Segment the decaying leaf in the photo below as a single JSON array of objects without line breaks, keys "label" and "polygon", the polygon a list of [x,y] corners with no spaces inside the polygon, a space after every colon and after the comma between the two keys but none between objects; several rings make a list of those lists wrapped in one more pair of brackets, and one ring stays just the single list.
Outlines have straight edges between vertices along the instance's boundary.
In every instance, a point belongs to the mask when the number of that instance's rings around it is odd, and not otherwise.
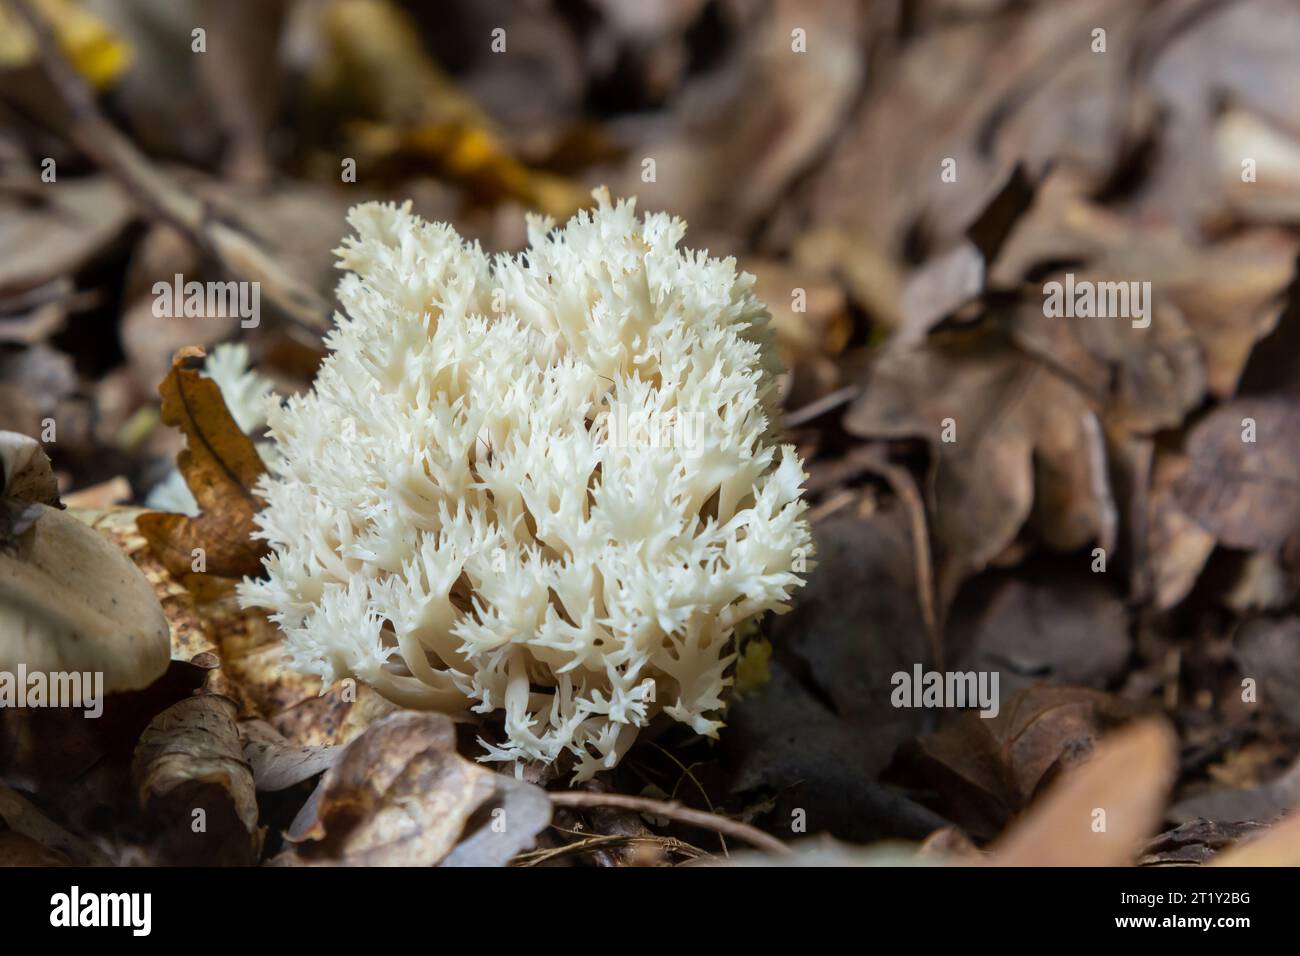
[{"label": "decaying leaf", "polygon": [[260,720],[252,720],[239,725],[244,739],[244,756],[250,765],[257,791],[276,791],[286,789],[312,777],[332,766],[343,748],[330,746],[316,747],[302,747],[290,745],[270,724]]},{"label": "decaying leaf", "polygon": [[[489,800],[498,799],[504,815],[488,815],[520,849],[531,844],[533,833],[547,822],[527,798],[497,788],[496,774],[456,754],[454,724],[444,714],[401,712],[378,722],[350,744],[326,774],[286,836],[296,844],[297,863],[312,864],[431,866],[444,860],[462,838],[477,813]],[[499,856],[488,849],[488,837],[476,835],[460,859],[465,862]],[[520,809],[514,816],[508,812],[512,803]]]},{"label": "decaying leaf", "polygon": [[162,835],[162,851],[172,862],[189,863],[250,864],[257,859],[262,837],[258,824],[258,811],[252,772],[243,755],[243,748],[235,722],[236,706],[232,701],[214,694],[203,694],[180,701],[156,717],[141,737],[132,760],[132,779],[141,808],[151,817]]},{"label": "decaying leaf", "polygon": [[1137,862],[1139,866],[1183,865],[1193,864],[1198,865],[1210,862],[1216,854],[1243,837],[1264,828],[1262,824],[1250,823],[1224,823],[1198,818],[1183,824],[1152,839],[1145,847]]},{"label": "decaying leaf", "polygon": [[806,594],[792,611],[765,626],[772,639],[768,681],[732,704],[721,744],[732,772],[731,787],[739,793],[778,793],[777,820],[796,806],[806,812],[811,832],[828,831],[845,840],[864,841],[895,833],[919,838],[946,822],[875,779],[900,743],[926,729],[931,714],[921,709],[898,708],[891,705],[892,675],[930,661],[931,645],[916,592],[914,546],[909,521],[901,508],[890,507],[866,518],[836,515],[814,526],[818,571],[810,577]]},{"label": "decaying leaf", "polygon": [[460,842],[441,862],[442,867],[497,867],[505,865],[518,854],[534,846],[537,836],[551,821],[552,805],[545,791],[533,784],[500,774],[493,774],[494,792],[467,823]]},{"label": "decaying leaf", "polygon": [[[1247,622],[1236,636],[1234,654],[1241,675],[1255,681],[1259,698],[1267,709],[1293,730],[1300,731],[1300,616],[1288,616],[1280,618],[1259,617]],[[1297,804],[1300,804],[1300,790],[1297,790]]]},{"label": "decaying leaf", "polygon": [[1277,549],[1300,527],[1300,457],[1295,453],[1300,444],[1300,410],[1293,403],[1271,400],[1243,399],[1218,407],[1192,429],[1188,441],[1189,467],[1173,490],[1179,505],[1189,516],[1226,546],[1244,549]]},{"label": "decaying leaf", "polygon": [[1036,805],[992,847],[992,866],[1111,866],[1132,864],[1143,842],[1159,823],[1166,796],[1176,774],[1176,738],[1166,723],[1146,720],[1102,740],[1092,757],[1057,781]]},{"label": "decaying leaf", "polygon": [[128,199],[120,187],[107,178],[91,177],[60,184],[58,189],[42,193],[42,202],[33,204],[0,197],[0,290],[0,294],[31,289],[80,270],[109,246],[125,229],[133,215]]},{"label": "decaying leaf", "polygon": [[[178,456],[178,465],[202,511],[198,518],[169,514],[146,514],[137,519],[140,530],[170,573],[182,577],[199,570],[222,577],[236,578],[260,573],[265,546],[252,538],[254,513],[263,505],[252,489],[265,468],[251,440],[238,427],[227,408],[217,383],[200,375],[204,352],[196,347],[177,351],[171,371],[160,387],[163,421],[185,431],[188,447]],[[196,566],[196,553],[203,558],[203,566]]]},{"label": "decaying leaf", "polygon": [[1129,624],[1121,597],[1110,588],[1105,575],[1094,574],[1084,565],[1076,568],[1067,562],[1045,563],[1041,570],[1032,569],[1015,576],[995,573],[977,584],[985,584],[967,602],[965,594],[951,617],[948,633],[956,653],[952,661],[956,671],[1000,672],[999,692],[1004,699],[1036,683],[1048,682],[1064,686],[1104,688],[1124,670],[1132,650],[1128,630]]},{"label": "decaying leaf", "polygon": [[973,835],[991,835],[1025,807],[1061,772],[1076,766],[1089,756],[1104,731],[1131,717],[1131,707],[1101,691],[1040,686],[1028,689],[1003,702],[998,716],[983,719],[976,712],[966,711],[938,733],[921,739],[905,758],[906,771],[938,790],[953,820]]},{"label": "decaying leaf", "polygon": [[1070,551],[1094,540],[1106,545],[1113,532],[1114,520],[1103,436],[1095,415],[1078,390],[1043,364],[1018,352],[987,331],[974,331],[916,348],[885,348],[865,378],[863,393],[845,415],[845,426],[855,435],[876,439],[921,438],[932,448],[933,530],[937,543],[939,605],[946,607],[965,578],[989,565],[1013,541],[1030,516],[1048,545]]}]

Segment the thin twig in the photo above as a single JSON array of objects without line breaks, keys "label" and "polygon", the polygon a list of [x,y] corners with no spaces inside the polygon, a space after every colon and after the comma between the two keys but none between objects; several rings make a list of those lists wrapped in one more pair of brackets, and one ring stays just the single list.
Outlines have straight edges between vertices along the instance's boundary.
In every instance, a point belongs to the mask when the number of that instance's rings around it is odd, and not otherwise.
[{"label": "thin twig", "polygon": [[600,806],[613,806],[661,816],[686,824],[722,833],[776,854],[786,855],[791,852],[785,844],[768,834],[748,824],[725,817],[688,808],[675,801],[664,801],[636,796],[585,791],[551,792],[552,803],[557,806],[586,808]]},{"label": "thin twig", "polygon": [[[669,751],[657,743],[651,742],[653,746],[676,765],[682,772],[670,795],[670,799],[675,799],[683,779],[690,779],[708,807],[710,813],[716,812],[708,793],[699,780],[693,773],[691,768],[685,765]],[[719,832],[718,836],[723,856],[730,856],[724,834]]]},{"label": "thin twig", "polygon": [[206,203],[184,192],[164,174],[120,131],[108,121],[98,107],[92,91],[60,49],[49,25],[27,0],[8,0],[34,33],[42,66],[74,118],[67,133],[78,148],[113,176],[132,194],[148,213],[176,228],[222,263],[231,273],[245,280],[258,282],[270,301],[291,321],[318,334],[330,326],[330,305],[309,285],[283,266],[249,234],[213,216]]},{"label": "thin twig", "polygon": [[656,836],[612,835],[585,836],[574,842],[551,848],[520,854],[511,861],[511,866],[532,867],[565,856],[622,846],[650,846],[694,860],[710,856],[707,852],[675,838]]},{"label": "thin twig", "polygon": [[850,385],[835,391],[797,409],[786,413],[782,418],[782,424],[788,429],[798,427],[857,398],[861,391],[860,386]]}]

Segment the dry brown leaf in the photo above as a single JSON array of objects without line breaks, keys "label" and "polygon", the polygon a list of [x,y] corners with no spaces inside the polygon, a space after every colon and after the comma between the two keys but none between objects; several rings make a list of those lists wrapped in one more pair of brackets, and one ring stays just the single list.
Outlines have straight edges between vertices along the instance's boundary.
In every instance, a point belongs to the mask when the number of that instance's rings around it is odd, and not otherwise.
[{"label": "dry brown leaf", "polygon": [[[1235,635],[1234,657],[1239,675],[1253,679],[1256,683],[1260,700],[1267,711],[1276,716],[1293,731],[1300,731],[1300,617],[1290,615],[1279,617],[1259,616],[1245,623]],[[1300,806],[1300,781],[1297,781],[1296,802]]]},{"label": "dry brown leaf", "polygon": [[495,793],[494,773],[457,755],[454,723],[443,714],[402,711],[375,724],[350,745],[328,771],[287,836],[296,843],[299,861],[306,864],[427,866],[441,862],[456,845],[471,816]]},{"label": "dry brown leaf", "polygon": [[[915,36],[908,35],[902,50],[882,41],[871,71],[883,70],[888,80],[870,89],[812,183],[812,238],[828,255],[823,267],[845,274],[856,297],[893,326],[901,318],[896,307],[877,298],[873,282],[860,283],[859,260],[883,255],[896,265],[919,244],[925,256],[945,250],[961,236],[1004,182],[1007,169],[1019,159],[1035,175],[1049,157],[1073,171],[1091,188],[1102,185],[1121,158],[1134,107],[1126,50],[1141,40],[1140,9],[1124,0],[1103,0],[1069,7],[1039,6],[1017,17],[961,17]],[[1076,39],[1098,25],[1108,29],[1113,47],[1107,56],[1097,56]],[[955,177],[943,177],[945,159],[955,162]]]},{"label": "dry brown leaf", "polygon": [[491,776],[496,790],[474,815],[457,845],[441,862],[442,867],[496,867],[505,865],[518,854],[533,847],[537,836],[549,824],[552,816],[552,804],[546,792],[536,785],[497,773]]},{"label": "dry brown leaf", "polygon": [[1042,686],[1022,691],[1003,704],[997,717],[984,719],[974,712],[965,712],[940,732],[918,740],[908,762],[910,770],[942,794],[951,819],[976,836],[999,832],[1008,820],[1022,809],[1059,773],[1075,766],[1087,757],[1103,732],[1131,716],[1126,704],[1104,693],[1081,688],[1057,688]]},{"label": "dry brown leaf", "polygon": [[178,457],[178,466],[202,511],[197,518],[173,514],[145,514],[138,519],[138,527],[170,573],[183,577],[195,571],[195,549],[201,549],[207,574],[235,578],[261,573],[261,557],[267,552],[264,543],[253,539],[253,515],[263,504],[252,489],[265,469],[253,443],[239,428],[228,410],[217,383],[200,375],[204,354],[202,348],[183,348],[175,354],[171,371],[160,387],[163,421],[185,431],[188,446]]},{"label": "dry brown leaf", "polygon": [[106,249],[127,226],[133,215],[130,203],[121,187],[106,177],[90,177],[64,182],[61,175],[57,187],[42,192],[42,203],[33,204],[12,198],[0,198],[0,292],[5,294],[33,288],[77,272]]},{"label": "dry brown leaf", "polygon": [[256,860],[262,844],[252,772],[244,758],[242,745],[235,722],[236,704],[226,698],[211,693],[184,699],[157,716],[141,736],[132,761],[132,779],[140,805],[154,820],[162,835],[162,852],[172,862],[237,865],[248,865]]},{"label": "dry brown leaf", "polygon": [[952,659],[955,671],[1000,672],[999,694],[1005,699],[1035,683],[1049,682],[1061,686],[1104,688],[1126,671],[1132,651],[1129,615],[1108,574],[1094,574],[1081,562],[1044,562],[1011,574],[994,572],[972,583],[969,594],[964,594],[952,614],[947,635],[950,645],[959,649]]},{"label": "dry brown leaf", "polygon": [[1163,721],[1143,721],[1102,740],[1090,760],[1062,777],[1026,815],[992,847],[991,866],[1112,866],[1132,864],[1144,840],[1155,830],[1177,770],[1177,738]]},{"label": "dry brown leaf", "polygon": [[[843,423],[851,433],[873,439],[923,438],[932,449],[932,526],[936,541],[937,588],[941,613],[966,577],[985,568],[1011,544],[1030,517],[1045,542],[1056,549],[1074,550],[1093,540],[1109,548],[1115,524],[1103,437],[1095,415],[1078,390],[1041,363],[1025,356],[990,331],[979,330],[933,338],[921,349],[887,348],[863,379],[863,394],[847,412]],[[943,440],[950,427],[954,441]]]},{"label": "dry brown leaf", "polygon": [[1189,465],[1174,487],[1174,497],[1183,511],[1226,546],[1243,549],[1277,549],[1300,527],[1300,460],[1295,451],[1300,442],[1300,409],[1288,401],[1242,399],[1216,409],[1194,427],[1188,439]]},{"label": "dry brown leaf", "polygon": [[331,767],[343,750],[335,746],[312,747],[293,746],[269,724],[261,720],[250,720],[239,725],[244,741],[244,755],[251,767],[256,787],[258,791],[277,791],[286,789],[312,777]]},{"label": "dry brown leaf", "polygon": [[[1081,194],[1079,181],[1065,171],[1046,178],[1035,206],[1010,238],[991,276],[995,286],[1017,287],[1024,281],[1032,302],[1019,319],[1018,335],[1059,357],[1062,366],[1073,368],[1095,387],[1109,365],[1120,380],[1113,386],[1113,404],[1143,428],[1169,423],[1170,416],[1195,406],[1199,388],[1224,399],[1232,395],[1255,345],[1276,327],[1300,246],[1290,234],[1274,228],[1253,228],[1213,245],[1200,245],[1171,224],[1135,222]],[[1154,311],[1151,328],[1137,330],[1124,321],[1062,323],[1041,318],[1041,289],[1050,276],[1038,274],[1046,263],[1080,263],[1067,271],[1098,280],[1150,282]]]}]

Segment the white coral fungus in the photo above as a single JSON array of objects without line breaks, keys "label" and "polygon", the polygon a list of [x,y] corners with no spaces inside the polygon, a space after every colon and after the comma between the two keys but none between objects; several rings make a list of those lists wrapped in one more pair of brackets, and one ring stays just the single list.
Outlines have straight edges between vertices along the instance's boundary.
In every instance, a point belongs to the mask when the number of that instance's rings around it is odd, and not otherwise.
[{"label": "white coral fungus", "polygon": [[447,225],[426,223],[403,206],[371,203],[354,208],[341,250],[340,315],[312,393],[269,406],[269,428],[279,450],[259,490],[268,504],[257,520],[270,549],[265,580],[243,582],[243,603],[269,608],[286,635],[292,664],[327,680],[356,675],[402,706],[504,713],[505,743],[488,745],[484,760],[553,762],[571,753],[577,781],[617,764],[643,725],[660,710],[704,735],[716,735],[738,625],[764,610],[784,610],[812,547],[799,487],[805,476],[793,448],[770,443],[775,361],[765,308],[733,261],[677,249],[686,225],[663,214],[637,219],[631,200],[614,204],[598,189],[598,207],[556,230],[552,221],[529,218],[529,249],[518,257],[490,258]]}]

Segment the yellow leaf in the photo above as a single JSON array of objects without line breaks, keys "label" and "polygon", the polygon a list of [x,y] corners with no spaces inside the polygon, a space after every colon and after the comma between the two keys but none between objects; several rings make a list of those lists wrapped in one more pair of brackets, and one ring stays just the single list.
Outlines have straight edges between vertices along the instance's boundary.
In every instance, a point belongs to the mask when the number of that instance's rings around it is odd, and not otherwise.
[{"label": "yellow leaf", "polygon": [[[71,0],[34,0],[35,9],[51,24],[60,47],[83,77],[98,89],[106,89],[120,76],[131,62],[132,52],[128,44],[100,19]],[[0,3],[0,69],[23,67],[32,63],[36,56],[35,40],[27,26],[13,11]]]},{"label": "yellow leaf", "polygon": [[589,204],[587,190],[561,176],[534,170],[512,156],[488,115],[470,98],[461,93],[430,58],[418,40],[418,30],[408,14],[388,0],[332,0],[322,11],[323,36],[328,53],[312,80],[322,102],[354,104],[356,119],[349,127],[367,164],[405,159],[420,162],[478,197],[494,202],[506,197],[526,204],[560,220]]},{"label": "yellow leaf", "polygon": [[737,696],[741,697],[758,690],[767,685],[770,680],[770,670],[769,666],[772,650],[770,641],[760,638],[754,638],[743,643],[736,665],[734,690]]}]

